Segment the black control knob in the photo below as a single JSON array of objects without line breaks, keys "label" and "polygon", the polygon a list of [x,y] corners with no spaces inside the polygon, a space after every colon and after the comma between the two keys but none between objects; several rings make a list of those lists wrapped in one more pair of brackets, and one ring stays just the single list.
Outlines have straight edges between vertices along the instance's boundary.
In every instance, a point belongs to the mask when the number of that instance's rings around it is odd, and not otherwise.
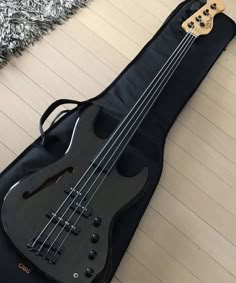
[{"label": "black control knob", "polygon": [[97,243],[99,240],[99,235],[96,233],[94,233],[91,238],[91,242],[93,243]]},{"label": "black control knob", "polygon": [[95,227],[99,227],[100,226],[102,222],[102,218],[100,217],[96,217],[94,220],[93,224]]},{"label": "black control knob", "polygon": [[93,268],[89,268],[91,267],[87,268],[85,272],[85,276],[89,278],[92,276],[94,272]]},{"label": "black control knob", "polygon": [[94,250],[91,250],[89,253],[89,258],[90,260],[94,260],[96,258],[97,254],[98,253]]}]

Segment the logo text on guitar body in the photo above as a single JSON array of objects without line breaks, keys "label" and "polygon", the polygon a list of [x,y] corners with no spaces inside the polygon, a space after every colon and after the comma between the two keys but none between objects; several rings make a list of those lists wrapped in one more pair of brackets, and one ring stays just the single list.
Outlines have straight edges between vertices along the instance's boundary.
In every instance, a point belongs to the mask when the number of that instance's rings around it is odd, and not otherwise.
[{"label": "logo text on guitar body", "polygon": [[22,263],[19,263],[18,268],[22,271],[29,275],[30,273],[31,275],[31,269],[26,266]]}]

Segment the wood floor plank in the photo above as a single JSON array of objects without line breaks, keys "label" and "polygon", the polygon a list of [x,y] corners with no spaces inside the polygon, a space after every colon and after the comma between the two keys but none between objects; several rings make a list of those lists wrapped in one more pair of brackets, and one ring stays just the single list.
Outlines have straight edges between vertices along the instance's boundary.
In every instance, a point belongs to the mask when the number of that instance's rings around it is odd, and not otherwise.
[{"label": "wood floor plank", "polygon": [[111,68],[117,72],[119,72],[128,64],[130,60],[123,55],[116,49],[110,45],[97,34],[84,25],[74,18],[71,18],[66,25],[63,25],[59,28],[62,30],[68,35],[94,55],[109,66]]},{"label": "wood floor plank", "polygon": [[135,56],[141,49],[141,47],[130,39],[120,31],[106,21],[91,10],[87,9],[88,10],[80,10],[80,11],[75,17],[78,21],[86,26],[94,32],[96,33],[109,44],[114,48],[120,52],[129,59],[132,60]]},{"label": "wood floor plank", "polygon": [[236,41],[234,38],[229,44],[227,47],[227,50],[236,56]]},{"label": "wood floor plank", "polygon": [[12,162],[15,157],[15,154],[11,151],[5,146],[1,143],[0,144],[0,157],[1,155],[0,162],[0,172],[1,172]]},{"label": "wood floor plank", "polygon": [[90,76],[100,84],[106,86],[111,83],[111,81],[115,78],[116,74],[112,69],[105,64],[94,55],[89,52],[83,47],[61,30],[58,29],[48,36],[44,38],[48,43],[72,62],[73,62],[86,73]]},{"label": "wood floor plank", "polygon": [[203,141],[203,140],[177,121],[169,134],[169,138],[183,149],[193,157],[205,166],[217,176],[220,177],[223,181],[236,190],[236,174],[235,176],[236,169],[236,165],[226,158],[221,154],[209,145]]},{"label": "wood floor plank", "polygon": [[234,82],[236,80],[236,76],[230,71],[227,69],[221,64],[216,63],[212,68],[210,71],[209,76],[211,77],[232,93],[236,95],[236,86]]},{"label": "wood floor plank", "polygon": [[231,53],[226,50],[220,57],[218,61],[219,65],[220,64],[230,71],[235,75],[236,75],[236,57],[235,55]]},{"label": "wood floor plank", "polygon": [[236,140],[232,137],[224,132],[207,119],[197,111],[188,104],[178,117],[178,120],[190,130],[212,147],[224,156],[235,164],[236,164]]},{"label": "wood floor plank", "polygon": [[[13,65],[9,64],[8,68],[1,70],[0,82],[5,86],[30,107],[34,110],[41,116],[51,103],[52,104],[55,100],[51,95],[43,90],[40,86],[35,83],[28,77],[24,73],[19,70]],[[61,110],[64,110],[70,108],[67,106],[62,106],[55,110],[52,116],[56,116]],[[48,119],[48,121],[52,122],[52,118],[51,115]],[[46,123],[47,126],[47,120]]]},{"label": "wood floor plank", "polygon": [[224,2],[226,6],[226,8],[225,13],[231,17],[235,22],[236,20],[236,16],[235,12],[236,8],[236,4],[234,0],[224,0]]},{"label": "wood floor plank", "polygon": [[197,91],[193,97],[189,102],[190,105],[215,125],[221,129],[223,131],[229,135],[236,139],[236,129],[235,125],[236,121],[236,118],[224,110],[211,100],[207,98],[204,94]]},{"label": "wood floor plank", "polygon": [[85,98],[77,91],[43,64],[33,56],[26,50],[24,57],[18,58],[12,58],[11,63],[15,66],[27,76],[30,78],[53,97],[56,99],[64,98],[66,94],[67,98],[84,100]]},{"label": "wood floor plank", "polygon": [[105,0],[108,1],[114,6],[124,13],[140,25],[151,33],[153,34],[157,31],[161,24],[161,21],[148,12],[144,10],[141,6],[137,5],[134,1],[124,0],[118,0],[120,1],[112,0]]},{"label": "wood floor plank", "polygon": [[111,282],[112,283],[123,283],[115,277],[114,277]]},{"label": "wood floor plank", "polygon": [[[225,209],[218,203],[217,203],[209,196],[188,180],[181,174],[175,169],[168,164],[166,164],[160,183],[166,190],[197,215],[226,239],[235,245],[236,241],[236,220],[235,216]],[[177,182],[178,186],[175,186]]]},{"label": "wood floor plank", "polygon": [[180,264],[171,256],[163,250],[160,246],[155,243],[145,234],[141,230],[137,230],[135,235],[129,247],[129,252],[143,264],[148,267],[149,270],[158,278],[163,282],[172,283],[189,283],[189,282],[193,283],[202,282],[185,268]]},{"label": "wood floor plank", "polygon": [[226,209],[236,216],[236,209],[235,205],[236,201],[236,192],[221,179],[210,171],[204,166],[188,154],[182,149],[174,143],[169,140],[166,144],[165,155],[165,160],[188,179],[223,206]]},{"label": "wood floor plank", "polygon": [[169,14],[171,10],[171,9],[166,6],[166,5],[159,1],[152,0],[148,0],[148,4],[146,0],[134,0],[137,4],[141,6],[144,10],[147,10],[148,12],[156,17],[161,21],[164,22],[167,17]]},{"label": "wood floor plank", "polygon": [[167,219],[195,243],[198,245],[207,253],[219,263],[223,266],[231,273],[236,277],[236,268],[235,264],[236,254],[236,247],[231,243],[214,230],[206,223],[199,218],[196,214],[191,211],[165,190],[163,189],[158,189],[151,202],[151,206]]},{"label": "wood floor plank", "polygon": [[152,34],[131,19],[127,15],[123,13],[115,7],[108,2],[104,0],[99,0],[92,2],[89,6],[90,9],[103,18],[108,22],[119,30],[123,32],[126,36],[136,43],[141,46],[145,45],[150,39],[152,35]]},{"label": "wood floor plank", "polygon": [[20,154],[29,144],[33,142],[33,138],[22,129],[14,122],[10,119],[3,113],[2,113],[0,109],[0,126],[2,134],[0,136],[0,142],[3,144],[8,146],[8,148],[16,154]]},{"label": "wood floor plank", "polygon": [[155,276],[142,264],[136,259],[128,253],[126,253],[118,269],[116,274],[119,279],[120,280],[125,283],[141,283],[145,282],[152,283],[161,283],[160,279]]},{"label": "wood floor plank", "polygon": [[215,80],[210,77],[206,77],[202,83],[199,88],[199,90],[209,98],[214,101],[217,105],[233,116],[236,117],[236,106],[235,108],[236,102],[236,95],[231,92],[224,87],[224,86],[220,84]]},{"label": "wood floor plank", "polygon": [[13,65],[9,63],[9,66],[0,71],[0,79],[1,83],[5,85],[7,87],[24,101],[36,111],[39,113],[43,113],[48,106],[54,101],[53,97],[52,97],[26,76],[21,72]]},{"label": "wood floor plank", "polygon": [[82,94],[86,97],[93,96],[97,94],[97,90],[101,90],[103,89],[102,85],[97,82],[73,63],[44,40],[41,40],[37,45],[27,50],[33,55],[54,72],[76,90]]},{"label": "wood floor plank", "polygon": [[175,9],[182,1],[180,0],[164,0],[160,1],[163,2],[161,3],[167,6],[171,9]]},{"label": "wood floor plank", "polygon": [[0,106],[1,111],[3,112],[9,117],[32,137],[37,137],[39,133],[38,130],[38,124],[40,116],[40,115],[20,99],[15,95],[10,90],[0,83],[0,91],[1,95]]},{"label": "wood floor plank", "polygon": [[220,283],[225,282],[231,283],[235,282],[235,277],[227,272],[225,268],[219,264],[186,236],[173,225],[164,218],[153,209],[150,207],[146,212],[141,222],[140,227],[145,233],[149,235],[152,240],[158,244],[177,260],[177,261],[181,263],[190,271],[202,281],[200,282],[216,283]]}]

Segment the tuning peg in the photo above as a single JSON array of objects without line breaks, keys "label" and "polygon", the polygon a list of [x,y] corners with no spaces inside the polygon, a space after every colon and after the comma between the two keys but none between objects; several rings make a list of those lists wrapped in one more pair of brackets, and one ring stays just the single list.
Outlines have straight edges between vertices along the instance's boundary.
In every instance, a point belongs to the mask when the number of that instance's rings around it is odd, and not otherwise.
[{"label": "tuning peg", "polygon": [[209,9],[205,9],[207,10],[204,10],[203,14],[206,16],[209,16]]},{"label": "tuning peg", "polygon": [[216,2],[215,4],[214,2],[211,6],[211,9],[216,10],[217,6]]}]

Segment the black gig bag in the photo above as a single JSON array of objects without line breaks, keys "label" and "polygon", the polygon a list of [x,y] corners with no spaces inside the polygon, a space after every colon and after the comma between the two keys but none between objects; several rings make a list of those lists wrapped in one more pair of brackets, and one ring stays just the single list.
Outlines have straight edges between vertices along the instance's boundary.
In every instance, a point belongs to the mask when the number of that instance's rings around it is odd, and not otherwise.
[{"label": "black gig bag", "polygon": [[[184,32],[181,28],[181,23],[191,15],[193,5],[202,5],[203,1],[189,0],[180,4],[171,14],[161,28],[137,56],[113,82],[109,87],[98,96],[83,103],[67,100],[59,100],[52,104],[45,112],[40,122],[41,136],[32,144],[11,164],[0,174],[0,205],[9,189],[19,180],[28,174],[45,166],[55,161],[63,155],[69,144],[75,122],[83,108],[90,104],[95,104],[101,107],[100,113],[95,125],[96,133],[103,138],[107,137],[133,105],[177,46],[184,36]],[[208,35],[197,39],[158,99],[151,111],[146,118],[132,141],[128,151],[124,155],[119,163],[125,175],[133,175],[140,171],[143,167],[148,166],[150,170],[149,180],[146,184],[145,192],[139,200],[122,213],[113,228],[112,251],[112,258],[109,262],[104,273],[104,278],[95,283],[110,282],[126,250],[157,185],[162,172],[164,147],[167,134],[181,110],[194,93],[199,85],[206,75],[211,67],[235,35],[235,23],[224,14],[220,14],[215,17],[213,31]],[[7,283],[23,282],[28,283],[43,283],[51,281],[42,275],[17,254],[14,248],[0,228],[0,283]],[[75,103],[76,107],[57,119],[55,123],[44,133],[42,129],[43,124],[47,118],[56,107],[65,103]],[[30,274],[19,269],[20,262],[33,269]]]}]

